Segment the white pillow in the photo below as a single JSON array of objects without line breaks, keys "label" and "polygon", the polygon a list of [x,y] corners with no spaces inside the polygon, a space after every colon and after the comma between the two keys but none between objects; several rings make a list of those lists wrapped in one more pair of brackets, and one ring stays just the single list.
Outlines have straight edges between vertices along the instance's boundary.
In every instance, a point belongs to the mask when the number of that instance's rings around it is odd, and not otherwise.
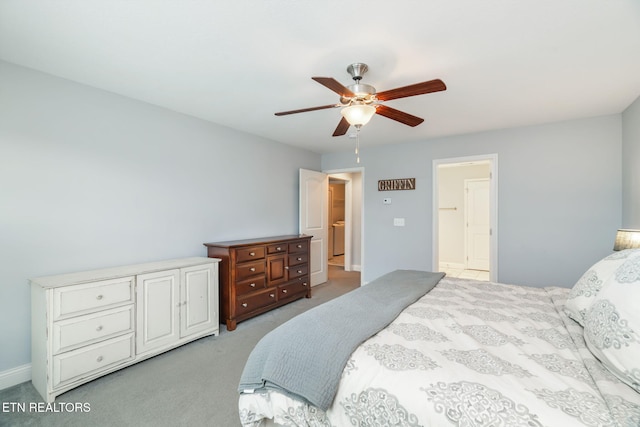
[{"label": "white pillow", "polygon": [[618,268],[599,293],[586,313],[584,320],[584,338],[590,350],[603,364],[609,370],[621,380],[640,392],[640,257],[631,257]]},{"label": "white pillow", "polygon": [[630,258],[640,257],[640,249],[629,249],[615,252],[599,261],[586,271],[570,291],[565,306],[565,313],[575,321],[584,326],[584,317],[587,311],[607,281],[622,264]]}]

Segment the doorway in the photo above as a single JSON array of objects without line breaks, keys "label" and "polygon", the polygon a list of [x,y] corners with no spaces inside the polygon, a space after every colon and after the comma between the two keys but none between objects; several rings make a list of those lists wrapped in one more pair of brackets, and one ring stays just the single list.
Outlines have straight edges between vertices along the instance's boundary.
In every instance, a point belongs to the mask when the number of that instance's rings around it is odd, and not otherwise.
[{"label": "doorway", "polygon": [[446,271],[450,276],[497,282],[497,155],[434,160],[433,198],[433,270]]},{"label": "doorway", "polygon": [[[328,238],[328,254],[327,256],[329,265],[345,269],[345,193],[347,181],[330,175],[329,177],[328,214],[329,221]],[[350,241],[350,238],[346,240]]]},{"label": "doorway", "polygon": [[[362,272],[364,267],[363,239],[364,219],[363,199],[364,193],[364,168],[352,168],[319,172],[300,169],[300,232],[314,236],[312,240],[311,279],[312,285],[323,283],[338,269],[341,275]],[[333,226],[338,220],[344,229],[344,246],[341,258],[342,264],[338,267],[329,264],[329,255],[333,250]],[[337,195],[338,206],[343,204],[344,218],[339,218],[343,215],[339,210],[335,221],[331,219],[329,181],[340,186],[333,190],[340,191],[344,188],[344,197]],[[364,276],[359,274],[360,278]]]},{"label": "doorway", "polygon": [[363,193],[364,172],[363,168],[353,168],[351,169],[331,170],[327,171],[329,182],[329,212],[328,217],[331,221],[329,225],[329,234],[333,233],[332,246],[329,250],[333,255],[333,259],[329,258],[329,263],[333,268],[330,273],[339,269],[346,272],[355,271],[362,272],[363,264],[363,230],[364,226],[363,217]]}]

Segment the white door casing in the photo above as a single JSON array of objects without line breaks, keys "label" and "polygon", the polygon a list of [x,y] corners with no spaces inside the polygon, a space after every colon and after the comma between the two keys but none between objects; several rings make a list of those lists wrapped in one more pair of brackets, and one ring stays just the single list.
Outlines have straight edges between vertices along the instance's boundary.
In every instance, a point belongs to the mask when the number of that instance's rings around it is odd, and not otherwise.
[{"label": "white door casing", "polygon": [[466,268],[470,269],[490,271],[490,208],[489,204],[490,186],[489,179],[465,179],[465,252]]},{"label": "white door casing", "polygon": [[301,234],[313,236],[310,242],[310,278],[311,286],[326,282],[328,278],[328,249],[327,245],[328,239],[328,175],[322,172],[300,169],[299,194],[299,229]]}]

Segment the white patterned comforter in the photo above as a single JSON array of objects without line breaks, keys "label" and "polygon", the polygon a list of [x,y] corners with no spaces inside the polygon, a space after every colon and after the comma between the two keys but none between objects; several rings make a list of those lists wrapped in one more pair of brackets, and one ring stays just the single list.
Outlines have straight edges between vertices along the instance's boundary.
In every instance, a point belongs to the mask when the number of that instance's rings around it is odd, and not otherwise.
[{"label": "white patterned comforter", "polygon": [[325,412],[276,392],[240,395],[239,405],[241,422],[247,427],[274,425],[297,426],[503,426],[507,427],[526,426],[640,426],[640,395],[607,371],[585,346],[581,326],[566,316],[562,309],[569,288],[533,288],[444,277],[432,291],[407,308],[387,327],[362,344],[353,354],[343,372],[341,383],[332,406]]}]

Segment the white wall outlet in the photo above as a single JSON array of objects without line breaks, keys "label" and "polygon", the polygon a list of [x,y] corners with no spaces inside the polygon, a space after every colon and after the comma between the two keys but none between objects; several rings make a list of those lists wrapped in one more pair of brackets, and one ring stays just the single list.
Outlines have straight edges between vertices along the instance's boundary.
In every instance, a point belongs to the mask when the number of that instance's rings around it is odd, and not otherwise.
[{"label": "white wall outlet", "polygon": [[388,205],[392,203],[391,198],[383,198],[383,204]]},{"label": "white wall outlet", "polygon": [[393,225],[396,226],[405,226],[405,218],[394,218]]}]

